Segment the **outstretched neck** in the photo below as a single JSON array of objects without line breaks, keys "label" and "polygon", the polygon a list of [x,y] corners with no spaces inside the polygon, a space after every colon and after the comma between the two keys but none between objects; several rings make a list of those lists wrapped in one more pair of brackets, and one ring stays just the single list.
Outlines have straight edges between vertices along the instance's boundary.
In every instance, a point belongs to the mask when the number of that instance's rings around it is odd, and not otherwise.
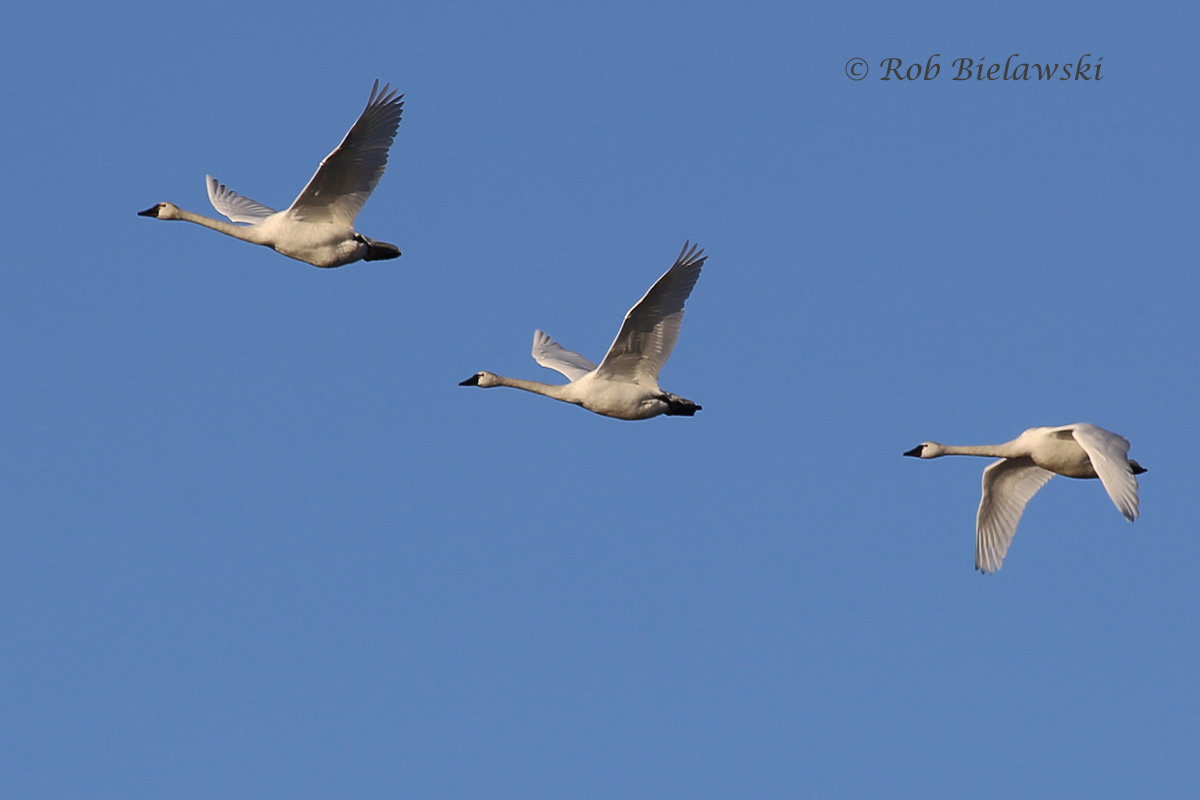
[{"label": "outstretched neck", "polygon": [[938,457],[948,455],[966,455],[999,458],[1007,458],[1018,457],[1026,453],[1020,452],[1009,443],[994,445],[949,445],[935,444],[934,454],[930,457]]},{"label": "outstretched neck", "polygon": [[238,239],[257,244],[264,244],[268,243],[259,235],[259,225],[238,225],[209,217],[180,208],[171,219],[177,219],[195,223]]},{"label": "outstretched neck", "polygon": [[534,381],[508,377],[495,375],[496,386],[504,386],[538,394],[567,402],[575,402],[568,397],[566,391],[571,384],[553,385]]}]

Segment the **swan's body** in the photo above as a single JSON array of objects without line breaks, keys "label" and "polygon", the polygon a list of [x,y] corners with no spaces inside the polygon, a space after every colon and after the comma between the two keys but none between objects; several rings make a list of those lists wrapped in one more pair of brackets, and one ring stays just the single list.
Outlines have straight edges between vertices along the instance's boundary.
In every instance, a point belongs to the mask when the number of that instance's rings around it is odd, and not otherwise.
[{"label": "swan's body", "polygon": [[1012,441],[1000,445],[955,446],[926,441],[903,455],[929,459],[949,455],[972,455],[1001,458],[983,471],[982,496],[977,515],[976,568],[985,574],[1000,568],[1026,504],[1055,474],[1082,479],[1099,479],[1116,507],[1131,522],[1139,515],[1138,483],[1135,476],[1147,470],[1128,457],[1129,442],[1117,434],[1087,423],[1063,426],[1030,428]]},{"label": "swan's body", "polygon": [[160,203],[138,214],[161,219],[189,221],[251,243],[267,246],[286,256],[326,269],[362,260],[386,260],[401,255],[396,245],[376,241],[356,232],[352,223],[385,171],[389,149],[397,132],[404,98],[386,85],[380,91],[376,80],[364,111],[338,147],[324,159],[307,186],[287,209],[278,212],[228,189],[210,176],[206,176],[209,199],[216,210],[230,219],[231,223],[190,212],[169,203]]},{"label": "swan's body", "polygon": [[684,311],[684,305],[699,276],[706,257],[699,248],[686,243],[675,263],[628,313],[618,334],[599,366],[579,354],[565,349],[540,330],[534,332],[532,355],[536,363],[562,373],[571,382],[555,385],[500,376],[490,372],[480,372],[459,384],[487,388],[502,386],[520,389],[581,406],[595,413],[624,420],[640,420],[662,415],[693,416],[701,407],[691,401],[661,390],[658,385],[659,371],[673,350]]}]

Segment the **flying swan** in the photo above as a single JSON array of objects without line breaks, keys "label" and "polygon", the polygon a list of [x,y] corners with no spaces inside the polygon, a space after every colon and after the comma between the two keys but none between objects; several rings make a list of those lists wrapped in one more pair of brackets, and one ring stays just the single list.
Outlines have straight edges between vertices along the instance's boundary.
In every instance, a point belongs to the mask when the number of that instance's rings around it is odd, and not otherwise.
[{"label": "flying swan", "polygon": [[142,216],[193,222],[247,242],[267,246],[288,257],[322,268],[337,267],[360,260],[375,261],[395,258],[402,254],[395,245],[371,239],[353,230],[354,220],[386,169],[389,149],[398,130],[404,98],[385,84],[381,92],[376,79],[364,111],[337,148],[323,160],[314,176],[289,208],[278,212],[231,190],[210,176],[206,176],[208,195],[214,208],[237,225],[187,211],[165,201],[138,213]]},{"label": "flying swan", "polygon": [[977,515],[975,568],[984,573],[994,572],[1000,568],[1026,504],[1055,474],[1082,479],[1099,478],[1115,506],[1131,522],[1137,518],[1139,511],[1138,482],[1134,476],[1147,470],[1126,455],[1131,444],[1122,436],[1088,423],[1077,423],[1072,425],[1030,428],[1012,441],[1000,445],[954,446],[925,441],[903,455],[928,459],[949,455],[973,455],[1001,458],[983,470],[982,496]]},{"label": "flying swan", "polygon": [[626,314],[622,327],[599,366],[577,353],[565,349],[540,330],[534,331],[532,355],[537,364],[561,372],[571,382],[555,385],[500,376],[486,371],[479,372],[459,385],[486,388],[505,386],[520,389],[581,406],[597,414],[625,420],[641,420],[661,415],[692,416],[702,408],[693,402],[662,390],[658,385],[659,372],[673,350],[678,334],[685,304],[699,276],[706,257],[698,247],[686,242],[675,263]]}]

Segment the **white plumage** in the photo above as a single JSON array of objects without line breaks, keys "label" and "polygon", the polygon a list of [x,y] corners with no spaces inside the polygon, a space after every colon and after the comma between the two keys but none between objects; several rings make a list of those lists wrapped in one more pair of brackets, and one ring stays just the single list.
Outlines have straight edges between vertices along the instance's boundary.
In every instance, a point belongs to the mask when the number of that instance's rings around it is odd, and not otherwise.
[{"label": "white plumage", "polygon": [[706,258],[698,247],[686,242],[675,263],[627,313],[621,328],[604,358],[598,366],[579,354],[564,348],[540,330],[534,332],[532,355],[537,364],[560,372],[571,381],[567,384],[555,385],[500,376],[490,372],[480,372],[460,384],[487,388],[506,386],[532,392],[581,406],[598,414],[628,420],[645,419],[660,415],[693,416],[701,407],[691,401],[663,391],[658,386],[659,372],[674,348],[684,311],[684,305],[698,278]]},{"label": "white plumage", "polygon": [[284,255],[323,268],[337,267],[360,260],[387,260],[401,255],[397,246],[371,239],[355,231],[353,222],[384,173],[402,113],[403,95],[375,81],[366,107],[339,146],[324,159],[304,189],[288,208],[280,212],[228,189],[211,176],[206,176],[207,191],[213,207],[232,223],[189,212],[165,201],[138,213],[142,216],[193,222],[247,242],[267,246]]},{"label": "white plumage", "polygon": [[976,538],[976,568],[985,574],[1000,569],[1026,504],[1055,474],[1084,479],[1099,478],[1114,504],[1130,522],[1139,515],[1138,483],[1135,475],[1147,471],[1128,457],[1129,442],[1119,435],[1088,423],[1077,423],[1072,425],[1029,428],[1012,441],[1000,445],[955,446],[926,441],[903,455],[929,459],[949,455],[975,455],[1001,458],[983,470],[982,495],[977,515]]}]

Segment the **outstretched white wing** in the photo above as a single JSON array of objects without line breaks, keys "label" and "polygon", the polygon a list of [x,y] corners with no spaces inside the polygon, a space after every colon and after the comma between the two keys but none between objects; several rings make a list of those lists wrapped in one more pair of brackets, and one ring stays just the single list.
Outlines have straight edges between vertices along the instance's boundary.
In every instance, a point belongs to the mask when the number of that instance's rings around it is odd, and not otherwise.
[{"label": "outstretched white wing", "polygon": [[985,573],[994,572],[1000,568],[1023,512],[1029,500],[1053,477],[1054,473],[1036,466],[1028,456],[998,460],[983,471],[981,500],[977,515],[976,568]]},{"label": "outstretched white wing", "polygon": [[276,213],[275,210],[229,189],[210,175],[206,175],[206,182],[209,199],[214,208],[220,213],[236,223],[244,223],[255,224]]},{"label": "outstretched white wing", "polygon": [[1075,440],[1086,452],[1100,480],[1114,504],[1129,521],[1135,520],[1139,514],[1138,482],[1130,467],[1128,457],[1129,441],[1117,434],[1087,423],[1072,425],[1070,430]]},{"label": "outstretched white wing", "polygon": [[686,243],[675,263],[627,314],[620,330],[597,370],[597,377],[657,388],[659,372],[674,348],[684,311],[684,304],[694,287],[706,258],[699,247]]},{"label": "outstretched white wing", "polygon": [[327,222],[351,226],[362,207],[378,183],[386,168],[389,149],[398,131],[404,98],[386,84],[381,91],[376,79],[365,109],[337,148],[324,159],[313,177],[288,210],[296,219],[309,222]]},{"label": "outstretched white wing", "polygon": [[578,353],[567,350],[553,340],[550,336],[539,330],[535,330],[533,338],[532,356],[539,365],[558,371],[570,380],[573,381],[596,369],[596,365]]}]

